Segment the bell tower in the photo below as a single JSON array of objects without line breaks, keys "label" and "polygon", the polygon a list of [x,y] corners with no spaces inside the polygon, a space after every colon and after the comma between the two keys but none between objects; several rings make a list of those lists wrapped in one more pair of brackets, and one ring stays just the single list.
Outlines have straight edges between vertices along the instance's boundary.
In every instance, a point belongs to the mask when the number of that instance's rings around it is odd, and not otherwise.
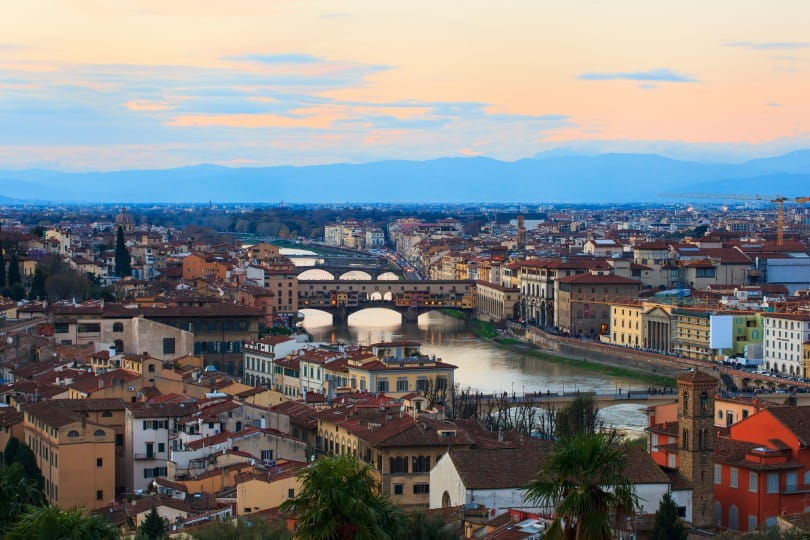
[{"label": "bell tower", "polygon": [[525,220],[523,215],[517,215],[517,230],[516,247],[519,251],[525,249],[526,245],[526,233]]},{"label": "bell tower", "polygon": [[714,402],[719,380],[709,374],[696,370],[680,375],[676,378],[679,398],[678,403],[679,440],[678,467],[680,474],[692,484],[692,525],[697,528],[710,528],[714,527],[713,510],[714,493],[713,476],[713,454],[715,443],[714,412]]}]

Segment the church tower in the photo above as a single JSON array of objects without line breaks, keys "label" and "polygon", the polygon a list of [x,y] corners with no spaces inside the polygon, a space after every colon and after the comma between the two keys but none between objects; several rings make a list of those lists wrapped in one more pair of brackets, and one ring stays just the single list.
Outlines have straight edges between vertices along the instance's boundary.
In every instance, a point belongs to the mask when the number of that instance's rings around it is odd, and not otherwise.
[{"label": "church tower", "polygon": [[715,522],[713,516],[714,487],[713,482],[713,454],[715,443],[714,412],[714,403],[719,381],[709,374],[697,370],[679,375],[676,379],[679,397],[678,406],[678,417],[680,434],[678,458],[680,474],[691,483],[693,489],[692,500],[692,525],[697,528],[712,528]]},{"label": "church tower", "polygon": [[522,215],[517,215],[517,234],[516,247],[519,251],[525,249],[526,245],[526,232],[524,216]]}]

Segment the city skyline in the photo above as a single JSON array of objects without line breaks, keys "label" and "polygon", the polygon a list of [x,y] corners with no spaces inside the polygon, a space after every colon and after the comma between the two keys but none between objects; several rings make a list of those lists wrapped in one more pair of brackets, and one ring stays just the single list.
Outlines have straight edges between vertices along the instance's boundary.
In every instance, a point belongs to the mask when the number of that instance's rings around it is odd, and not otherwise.
[{"label": "city skyline", "polygon": [[296,165],[473,156],[513,160],[560,148],[577,153],[639,152],[700,161],[737,162],[808,147],[810,110],[801,98],[810,88],[810,43],[806,37],[810,8],[799,2],[782,2],[778,9],[755,2],[680,3],[669,9],[653,3],[582,1],[556,5],[520,2],[495,9],[483,2],[385,4],[354,0],[340,3],[197,3],[121,2],[112,7],[98,3],[14,4],[0,23],[0,121],[5,127],[0,145],[0,169],[43,168],[75,171],[162,168],[208,163],[232,166]]}]

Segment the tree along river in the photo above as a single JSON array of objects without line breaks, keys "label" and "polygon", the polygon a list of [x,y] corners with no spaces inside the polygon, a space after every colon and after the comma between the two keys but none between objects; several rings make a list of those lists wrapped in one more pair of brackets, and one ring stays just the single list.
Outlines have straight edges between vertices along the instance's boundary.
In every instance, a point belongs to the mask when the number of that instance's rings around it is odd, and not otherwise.
[{"label": "tree along river", "polygon": [[[327,313],[311,310],[301,310],[305,314],[304,327],[315,342],[368,344],[384,341],[412,340],[421,342],[423,353],[435,355],[444,361],[457,366],[454,381],[462,386],[485,392],[529,393],[550,391],[555,392],[592,391],[607,393],[642,387],[637,381],[581,370],[569,365],[550,362],[502,347],[476,337],[467,322],[439,312],[432,312],[422,315],[417,324],[400,324],[400,314],[386,309],[367,309],[350,316],[348,325],[332,326],[330,317]],[[624,430],[636,432],[640,435],[647,422],[643,404],[621,404],[604,408],[601,412],[606,423]]]}]

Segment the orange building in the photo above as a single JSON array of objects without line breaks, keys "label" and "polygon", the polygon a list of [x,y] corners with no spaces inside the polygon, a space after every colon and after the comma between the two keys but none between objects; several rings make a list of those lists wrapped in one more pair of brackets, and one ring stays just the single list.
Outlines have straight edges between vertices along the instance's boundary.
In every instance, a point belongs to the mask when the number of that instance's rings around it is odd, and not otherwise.
[{"label": "orange building", "polygon": [[187,256],[183,259],[182,268],[182,276],[184,280],[191,280],[201,278],[209,278],[226,279],[229,273],[230,266],[224,258],[200,253],[196,253]]},{"label": "orange building", "polygon": [[24,441],[34,453],[44,480],[43,490],[49,503],[63,509],[79,507],[94,509],[106,506],[115,499],[116,456],[115,451],[116,439],[115,428],[88,421],[86,416],[54,401],[46,401],[25,406],[23,410]]}]

